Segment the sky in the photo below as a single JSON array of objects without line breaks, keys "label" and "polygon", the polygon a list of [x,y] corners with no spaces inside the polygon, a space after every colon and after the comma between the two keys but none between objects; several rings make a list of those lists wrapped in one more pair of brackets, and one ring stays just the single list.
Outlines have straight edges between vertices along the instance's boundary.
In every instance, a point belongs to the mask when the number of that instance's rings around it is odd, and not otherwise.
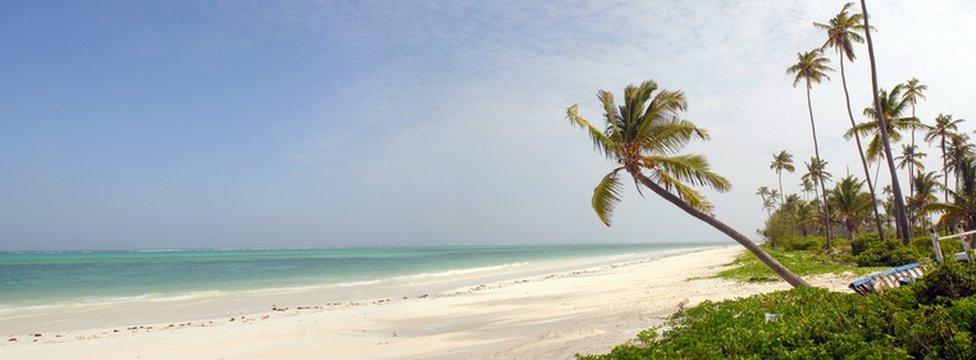
[{"label": "sky", "polygon": [[[17,2],[0,2],[0,250],[427,245],[431,244],[733,242],[659,198],[639,196],[629,184],[610,229],[598,221],[589,204],[593,188],[612,165],[593,152],[585,134],[567,124],[565,107],[578,103],[584,116],[596,121],[601,115],[595,93],[601,88],[620,94],[625,85],[652,79],[665,89],[685,91],[690,107],[685,117],[710,130],[713,140],[688,146],[687,153],[703,153],[734,186],[729,193],[706,192],[716,207],[715,216],[754,238],[765,217],[756,188],[776,185],[776,175],[767,169],[773,153],[785,150],[807,160],[813,153],[805,96],[785,72],[798,53],[821,45],[825,37],[811,22],[828,20],[844,5],[842,1],[609,1],[589,2],[359,1]],[[889,88],[914,76],[929,86],[928,99],[918,105],[918,116],[929,123],[940,112],[967,119],[976,116],[973,60],[976,56],[976,7],[965,1],[870,1],[880,87]],[[812,96],[822,153],[835,177],[860,173],[854,145],[840,136],[849,125],[838,73],[813,89]],[[860,45],[855,63],[846,65],[855,115],[871,102],[866,47]],[[798,192],[799,174],[784,174],[786,193]],[[938,150],[923,145],[930,169],[937,169]]]}]

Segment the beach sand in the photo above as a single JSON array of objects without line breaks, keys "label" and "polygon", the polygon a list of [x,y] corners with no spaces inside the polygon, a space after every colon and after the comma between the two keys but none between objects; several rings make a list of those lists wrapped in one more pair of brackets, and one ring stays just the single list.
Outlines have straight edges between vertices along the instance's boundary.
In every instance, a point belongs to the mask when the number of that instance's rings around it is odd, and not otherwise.
[{"label": "beach sand", "polygon": [[[785,282],[750,284],[710,278],[743,250],[735,245],[668,255],[598,263],[584,263],[574,267],[566,263],[528,270],[502,269],[490,276],[465,274],[422,284],[400,284],[395,292],[388,287],[343,294],[349,300],[330,302],[314,292],[287,295],[265,294],[245,300],[212,299],[189,303],[126,305],[99,309],[44,311],[0,317],[0,334],[17,334],[2,339],[0,359],[261,359],[508,358],[567,359],[578,353],[601,353],[635,337],[640,330],[660,325],[681,306],[691,306],[705,300],[721,300],[789,288]],[[814,285],[844,292],[852,276],[820,276],[807,279]],[[43,333],[18,333],[37,323]],[[433,289],[437,292],[418,293],[421,289]],[[191,315],[210,314],[210,319]],[[92,323],[111,327],[93,328]],[[268,302],[276,299],[274,311]],[[255,308],[264,301],[263,310]],[[205,306],[209,312],[197,311]]]}]

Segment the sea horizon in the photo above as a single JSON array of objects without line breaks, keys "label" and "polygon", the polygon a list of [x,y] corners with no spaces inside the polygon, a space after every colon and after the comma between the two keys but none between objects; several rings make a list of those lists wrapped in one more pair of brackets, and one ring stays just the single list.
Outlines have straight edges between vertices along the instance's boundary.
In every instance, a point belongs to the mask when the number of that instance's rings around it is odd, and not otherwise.
[{"label": "sea horizon", "polygon": [[302,248],[234,248],[20,251],[0,251],[0,304],[0,311],[23,308],[68,306],[136,301],[165,302],[267,291],[289,292],[315,289],[365,286],[398,279],[413,279],[498,270],[543,262],[581,258],[644,254],[723,245],[711,242],[684,242],[680,243],[548,244],[423,245],[409,246]]}]

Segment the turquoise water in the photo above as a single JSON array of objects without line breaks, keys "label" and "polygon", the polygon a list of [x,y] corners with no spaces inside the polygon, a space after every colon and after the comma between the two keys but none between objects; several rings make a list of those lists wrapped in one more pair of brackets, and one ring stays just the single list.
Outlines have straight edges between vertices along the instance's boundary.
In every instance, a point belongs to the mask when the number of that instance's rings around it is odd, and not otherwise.
[{"label": "turquoise water", "polygon": [[189,293],[207,291],[232,291],[314,285],[346,284],[379,280],[399,276],[471,269],[572,258],[662,251],[704,246],[708,244],[594,244],[590,245],[518,245],[440,246],[385,248],[239,250],[109,251],[83,252],[0,252],[0,308],[52,304],[67,304],[108,301],[114,299],[178,296]]}]

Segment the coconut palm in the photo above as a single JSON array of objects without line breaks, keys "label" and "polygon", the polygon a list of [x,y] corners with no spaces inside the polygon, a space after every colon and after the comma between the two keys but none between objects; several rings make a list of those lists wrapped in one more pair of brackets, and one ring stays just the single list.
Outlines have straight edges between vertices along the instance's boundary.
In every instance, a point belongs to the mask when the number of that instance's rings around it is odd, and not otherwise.
[{"label": "coconut palm", "polygon": [[784,194],[782,182],[782,171],[786,171],[792,173],[796,170],[793,161],[793,155],[788,153],[784,150],[779,153],[773,155],[773,159],[770,165],[770,169],[775,171],[777,173],[779,182],[779,190],[781,202],[785,201],[783,198]]},{"label": "coconut palm", "polygon": [[908,170],[909,178],[908,176],[910,188],[909,197],[914,196],[914,174],[913,170],[924,170],[924,165],[921,160],[923,158],[928,155],[919,151],[916,146],[904,144],[902,147],[902,155],[895,158],[898,162],[899,168]]},{"label": "coconut palm", "polygon": [[[964,119],[952,119],[952,115],[940,114],[936,117],[934,126],[929,127],[927,132],[923,138],[930,143],[937,140],[940,142],[940,146],[943,162],[943,176],[944,188],[948,188],[948,165],[947,142],[958,135],[958,125],[965,121]],[[944,193],[944,202],[948,202],[949,193]]]},{"label": "coconut palm", "polygon": [[949,145],[946,156],[947,171],[955,176],[955,184],[954,189],[958,192],[960,184],[960,174],[966,159],[974,157],[973,156],[976,151],[976,147],[969,142],[969,136],[965,134],[958,134],[950,138]]},{"label": "coconut palm", "polygon": [[[825,79],[830,79],[825,73],[833,70],[828,66],[829,60],[822,56],[822,52],[819,48],[803,53],[797,53],[797,63],[787,68],[786,73],[794,76],[793,86],[795,87],[802,82],[805,84],[806,96],[811,127],[813,141],[815,152],[815,159],[820,160],[819,146],[816,132],[816,128],[812,108],[810,93],[813,84],[819,84]],[[831,238],[830,228],[828,219],[830,214],[829,205],[826,199],[826,188],[823,182],[819,181],[820,188],[823,199],[823,212],[828,215],[824,217],[824,233],[827,240],[826,243],[829,246]]]},{"label": "coconut palm", "polygon": [[775,200],[777,195],[774,190],[772,190],[766,186],[762,186],[757,189],[756,195],[760,196],[762,201],[762,205],[763,209],[767,212],[767,216],[771,216],[773,211],[777,205]]},{"label": "coconut palm", "polygon": [[910,208],[915,209],[914,213],[916,223],[928,223],[928,210],[930,205],[938,202],[937,193],[943,190],[943,186],[939,180],[941,176],[936,172],[925,172],[919,171],[914,177],[914,186],[916,190],[914,194],[909,200],[909,204]]},{"label": "coconut palm", "polygon": [[740,243],[777,274],[794,287],[810,287],[807,283],[786,268],[744,235],[712,216],[712,204],[694,187],[703,186],[723,192],[732,188],[727,179],[713,172],[705,156],[678,154],[692,140],[709,140],[708,132],[692,122],[681,118],[680,114],[688,108],[683,91],[660,90],[655,82],[648,80],[637,86],[631,84],[624,89],[624,104],[618,107],[611,92],[601,90],[597,94],[604,111],[604,127],[598,128],[580,115],[578,104],[567,108],[567,117],[571,124],[579,127],[587,133],[596,151],[617,165],[600,182],[594,190],[591,203],[600,221],[609,226],[613,209],[620,202],[623,188],[620,171],[625,171],[634,181],[638,191],[643,186],[694,217],[706,223]]},{"label": "coconut palm", "polygon": [[952,197],[952,201],[927,205],[926,209],[932,211],[941,212],[942,215],[938,221],[940,225],[950,226],[958,224],[963,225],[967,228],[971,228],[976,227],[976,160],[971,158],[963,160],[960,169],[962,179],[960,189],[956,191],[945,189]]},{"label": "coconut palm", "polygon": [[[854,4],[850,2],[845,4],[839,13],[825,24],[815,22],[814,26],[825,31],[828,37],[820,49],[832,48],[836,51],[840,68],[840,72],[849,120],[852,128],[856,126],[851,106],[849,93],[846,82],[845,65],[845,58],[852,62],[856,57],[854,50],[854,43],[863,43],[864,39],[861,34],[866,31],[862,15],[856,13],[852,14],[848,11]],[[854,133],[854,138],[869,192],[871,196],[872,206],[876,227],[880,238],[884,241],[884,233],[877,203],[875,190],[862,145],[860,134]]]},{"label": "coconut palm", "polygon": [[809,179],[803,178],[805,179],[801,179],[801,183],[799,184],[801,187],[801,191],[804,195],[804,200],[806,200],[809,194],[816,194],[816,183],[815,183]]},{"label": "coconut palm", "polygon": [[[927,85],[921,84],[919,80],[913,77],[904,84],[905,91],[903,96],[905,100],[911,104],[912,117],[918,119],[916,115],[916,106],[919,101],[926,99],[925,93],[928,89]],[[915,128],[913,128],[911,132],[911,145],[915,147]],[[914,173],[914,169],[908,169],[913,173]]]},{"label": "coconut palm", "polygon": [[846,176],[839,181],[830,193],[829,200],[834,213],[843,223],[847,231],[848,239],[852,240],[857,229],[869,215],[869,209],[873,203],[870,198],[870,194],[862,191],[862,182],[851,176]]},{"label": "coconut palm", "polygon": [[[871,35],[872,31],[865,31],[865,37],[867,43],[872,82],[872,90],[874,106],[877,120],[885,155],[888,165],[892,185],[894,205],[896,216],[896,226],[899,237],[906,246],[910,241],[910,233],[908,227],[908,221],[903,197],[893,160],[887,129],[882,122],[884,118],[881,103],[881,97],[878,90],[878,83],[877,68],[872,39]],[[867,11],[865,0],[860,0],[861,10],[865,29],[872,29],[869,22],[870,18]]]},{"label": "coconut palm", "polygon": [[[880,90],[883,119],[879,122],[874,115],[874,108],[870,107],[864,109],[863,114],[871,119],[856,125],[843,134],[848,139],[858,134],[870,137],[866,153],[868,161],[876,161],[885,156],[883,138],[882,133],[886,133],[891,142],[899,142],[902,138],[902,131],[909,130],[921,124],[915,118],[902,115],[909,105],[902,97],[903,85],[897,85],[889,92],[884,89]],[[880,131],[879,123],[883,123],[886,131]]]},{"label": "coconut palm", "polygon": [[[830,180],[832,174],[826,171],[827,162],[815,157],[810,159],[810,161],[804,164],[807,170],[807,172],[801,177],[804,181],[808,181],[817,184],[823,184]],[[823,212],[822,223],[825,235],[826,235],[830,228],[829,222],[830,214],[827,210],[830,206],[827,204],[821,204]],[[817,198],[823,198],[826,202],[826,192],[817,194]],[[825,246],[829,248],[831,245],[831,238],[826,238]],[[823,189],[823,185],[821,185],[821,189]],[[814,189],[816,194],[816,186]]]}]

